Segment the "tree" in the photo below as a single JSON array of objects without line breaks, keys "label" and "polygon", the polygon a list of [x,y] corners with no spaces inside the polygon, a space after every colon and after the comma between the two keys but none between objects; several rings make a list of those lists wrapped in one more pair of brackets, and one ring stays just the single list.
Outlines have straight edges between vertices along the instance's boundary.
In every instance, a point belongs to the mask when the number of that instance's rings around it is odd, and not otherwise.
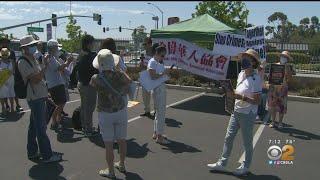
[{"label": "tree", "polygon": [[318,33],[320,28],[319,21],[318,17],[314,16],[312,17],[311,18],[311,24],[313,25],[311,25],[313,29],[315,29]]},{"label": "tree", "polygon": [[271,35],[272,35],[272,39],[277,40],[282,42],[287,41],[289,41],[289,39],[293,32],[296,31],[297,28],[298,27],[290,22],[285,14],[281,12],[274,12],[273,14],[268,17],[268,23],[269,25],[265,27],[266,31],[266,36]]},{"label": "tree", "polygon": [[310,19],[307,17],[300,20],[300,25],[301,25],[306,29],[308,29],[308,27],[310,23]]},{"label": "tree", "polygon": [[192,14],[192,18],[193,17],[199,16],[204,14],[208,14],[225,24],[233,28],[238,29],[243,29],[245,28],[247,23],[247,19],[249,12],[250,11],[245,8],[245,4],[241,1],[204,1],[199,3],[196,7],[196,12]]},{"label": "tree", "polygon": [[68,34],[68,39],[58,39],[58,42],[62,44],[62,48],[69,52],[80,52],[81,48],[81,43],[82,31],[80,26],[76,24],[76,23],[72,15],[69,18],[69,22],[66,26],[66,31]]},{"label": "tree", "polygon": [[142,46],[141,46],[147,36],[147,33],[145,32],[146,28],[142,25],[136,28],[135,29],[137,30],[132,33],[132,37],[134,44],[135,50],[138,50],[140,47],[140,50]]}]

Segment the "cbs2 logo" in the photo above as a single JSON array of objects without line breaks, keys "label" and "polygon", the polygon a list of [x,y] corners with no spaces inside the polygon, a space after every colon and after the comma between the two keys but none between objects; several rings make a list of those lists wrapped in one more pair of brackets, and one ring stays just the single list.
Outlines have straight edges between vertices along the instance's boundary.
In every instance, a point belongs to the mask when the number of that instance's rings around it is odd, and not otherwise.
[{"label": "cbs2 logo", "polygon": [[294,156],[292,155],[294,152],[294,147],[291,145],[284,145],[281,150],[280,146],[274,145],[268,148],[267,154],[270,160],[279,160],[281,157],[281,160],[287,161],[291,161],[294,160]]}]

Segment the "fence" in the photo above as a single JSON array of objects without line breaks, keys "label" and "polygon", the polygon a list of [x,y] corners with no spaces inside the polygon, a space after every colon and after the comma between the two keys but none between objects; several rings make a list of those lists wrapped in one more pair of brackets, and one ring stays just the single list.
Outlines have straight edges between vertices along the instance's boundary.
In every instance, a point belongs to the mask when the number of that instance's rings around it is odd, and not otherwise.
[{"label": "fence", "polygon": [[267,52],[282,52],[280,51],[286,50],[290,52],[295,52],[303,54],[307,57],[307,61],[303,63],[297,59],[293,59],[293,63],[296,73],[318,74],[320,74],[320,43],[288,43],[270,42],[266,42],[267,46]]}]

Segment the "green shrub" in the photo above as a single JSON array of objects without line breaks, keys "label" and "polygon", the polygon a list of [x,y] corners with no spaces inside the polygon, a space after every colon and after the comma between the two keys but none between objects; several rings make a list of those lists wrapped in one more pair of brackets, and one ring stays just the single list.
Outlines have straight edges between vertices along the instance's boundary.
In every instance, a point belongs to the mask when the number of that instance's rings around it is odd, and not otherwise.
[{"label": "green shrub", "polygon": [[[311,56],[303,53],[298,53],[294,52],[289,54],[292,56],[293,60],[294,61],[290,63],[297,64],[309,64],[311,60]],[[267,62],[270,63],[275,63],[279,62],[280,58],[280,54],[282,53],[276,52],[267,52],[266,57]]]},{"label": "green shrub", "polygon": [[179,85],[188,86],[194,86],[201,87],[201,85],[200,81],[195,78],[196,77],[190,76],[184,76],[178,79],[178,83]]},{"label": "green shrub", "polygon": [[320,95],[320,87],[317,87],[313,89],[305,88],[307,89],[302,89],[299,91],[299,95],[302,96],[315,97],[319,97]]}]

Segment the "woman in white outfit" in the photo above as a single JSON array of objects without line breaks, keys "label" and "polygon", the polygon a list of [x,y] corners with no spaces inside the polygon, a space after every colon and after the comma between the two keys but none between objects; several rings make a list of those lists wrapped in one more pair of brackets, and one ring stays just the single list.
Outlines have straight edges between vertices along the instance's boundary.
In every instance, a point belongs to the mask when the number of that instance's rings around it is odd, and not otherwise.
[{"label": "woman in white outfit", "polygon": [[[154,130],[153,139],[156,139],[156,142],[160,144],[167,144],[170,142],[163,136],[164,132],[165,121],[166,103],[166,87],[164,81],[162,84],[154,89],[153,90],[153,97],[155,109],[156,113],[154,121]],[[155,49],[155,54],[153,58],[149,60],[147,68],[148,72],[150,73],[151,79],[155,80],[162,77],[164,75],[168,73],[165,69],[164,65],[160,63],[160,62],[164,60],[166,53],[166,48],[162,46],[160,46]]]},{"label": "woman in white outfit", "polygon": [[[4,105],[7,98],[9,98],[10,102],[10,106],[11,112],[14,112],[14,100],[15,96],[14,85],[13,66],[12,62],[13,62],[10,58],[9,60],[10,55],[10,51],[6,48],[2,48],[0,54],[1,61],[0,62],[0,71],[5,70],[9,70],[10,74],[11,74],[9,78],[5,83],[5,84],[0,87],[0,96],[2,107],[6,107]],[[6,112],[6,109],[3,109],[4,112]]]}]

